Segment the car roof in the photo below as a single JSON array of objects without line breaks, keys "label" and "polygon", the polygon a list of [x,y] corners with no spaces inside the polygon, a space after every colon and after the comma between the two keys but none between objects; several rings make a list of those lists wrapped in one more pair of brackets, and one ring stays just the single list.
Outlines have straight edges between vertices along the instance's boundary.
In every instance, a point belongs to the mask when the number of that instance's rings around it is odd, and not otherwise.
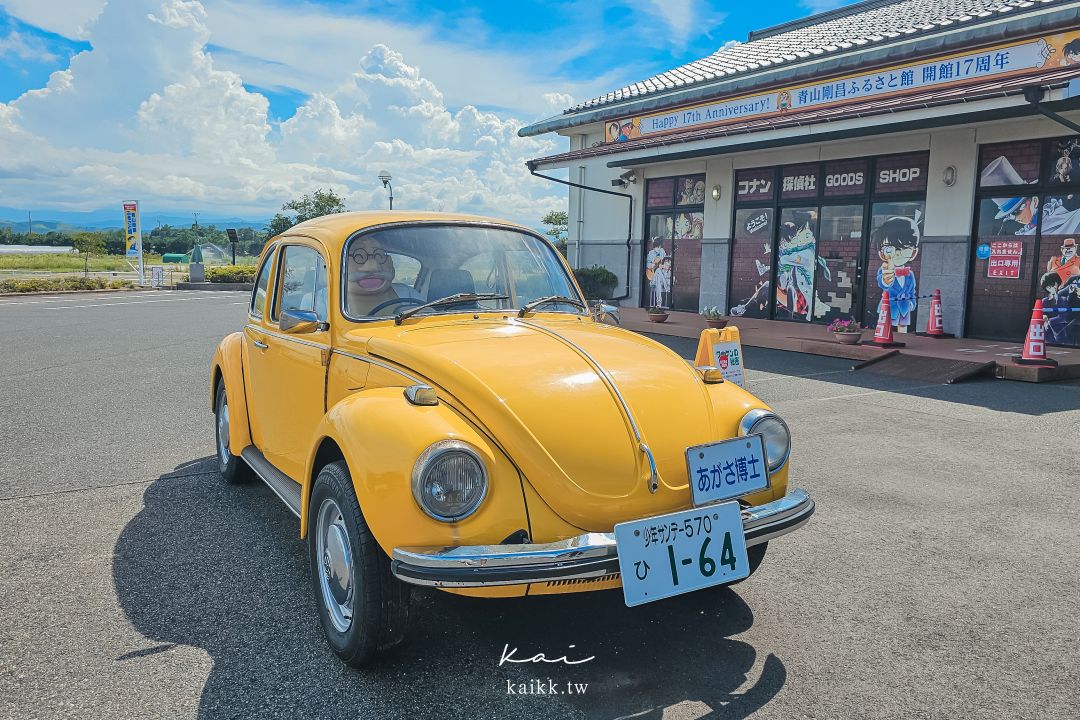
[{"label": "car roof", "polygon": [[406,211],[363,211],[339,213],[319,217],[297,224],[277,237],[284,238],[291,236],[308,236],[322,241],[332,253],[340,250],[348,238],[355,232],[369,227],[394,224],[425,223],[442,223],[457,224],[480,223],[490,225],[495,225],[524,230],[535,233],[531,228],[513,222],[475,215],[453,213]]}]

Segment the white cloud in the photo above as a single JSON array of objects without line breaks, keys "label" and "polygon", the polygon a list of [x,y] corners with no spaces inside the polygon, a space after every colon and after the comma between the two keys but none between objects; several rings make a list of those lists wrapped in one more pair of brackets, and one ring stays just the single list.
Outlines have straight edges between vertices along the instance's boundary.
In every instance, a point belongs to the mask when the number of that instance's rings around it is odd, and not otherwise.
[{"label": "white cloud", "polygon": [[0,58],[11,56],[24,60],[39,62],[54,62],[58,59],[39,38],[25,35],[17,31],[12,31],[5,37],[0,37]]},{"label": "white cloud", "polygon": [[76,56],[68,69],[53,74],[46,86],[0,106],[0,193],[6,205],[80,209],[107,207],[134,196],[149,210],[201,209],[268,218],[286,200],[319,187],[330,187],[346,197],[353,210],[385,206],[384,192],[374,176],[384,167],[394,172],[395,208],[459,210],[501,216],[533,224],[547,211],[566,203],[561,189],[530,177],[523,161],[563,149],[557,140],[516,137],[520,122],[467,105],[454,110],[440,87],[404,55],[380,43],[370,47],[340,73],[332,89],[314,94],[275,133],[270,126],[267,98],[245,89],[246,76],[219,68],[215,57],[207,51],[209,14],[196,0],[129,0],[109,5],[85,30],[93,48]]},{"label": "white cloud", "polygon": [[37,27],[72,38],[82,38],[84,34],[84,26],[101,12],[106,0],[65,0],[61,2],[54,0],[0,0],[0,6],[11,15]]},{"label": "white cloud", "polygon": [[654,12],[664,19],[671,29],[676,41],[683,42],[695,28],[695,0],[648,0]]}]

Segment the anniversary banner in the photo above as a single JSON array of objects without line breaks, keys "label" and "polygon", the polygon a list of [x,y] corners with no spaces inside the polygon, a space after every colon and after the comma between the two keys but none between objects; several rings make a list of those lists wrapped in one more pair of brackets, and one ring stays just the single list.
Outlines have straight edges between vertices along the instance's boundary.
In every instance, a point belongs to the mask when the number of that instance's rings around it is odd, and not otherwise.
[{"label": "anniversary banner", "polygon": [[1066,32],[879,69],[868,72],[679,108],[608,122],[605,141],[611,143],[754,118],[763,118],[793,111],[845,104],[920,90],[945,88],[982,80],[1037,73],[1054,67],[1080,65],[1080,29]]}]

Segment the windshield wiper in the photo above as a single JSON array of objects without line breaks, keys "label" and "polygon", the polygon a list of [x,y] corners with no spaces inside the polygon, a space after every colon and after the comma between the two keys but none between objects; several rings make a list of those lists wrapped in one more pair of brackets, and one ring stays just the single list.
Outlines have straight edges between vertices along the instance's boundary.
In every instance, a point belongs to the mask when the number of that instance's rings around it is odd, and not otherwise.
[{"label": "windshield wiper", "polygon": [[424,304],[411,307],[398,313],[395,317],[395,324],[399,325],[406,319],[424,309],[445,305],[451,305],[460,303],[477,301],[482,300],[502,300],[509,299],[509,295],[493,293],[458,293],[453,295],[434,300]]},{"label": "windshield wiper", "polygon": [[589,310],[586,304],[577,299],[558,295],[553,295],[535,299],[522,306],[518,312],[518,317],[524,317],[526,313],[530,312],[536,308],[546,304],[561,303],[570,304],[579,307],[583,310]]}]

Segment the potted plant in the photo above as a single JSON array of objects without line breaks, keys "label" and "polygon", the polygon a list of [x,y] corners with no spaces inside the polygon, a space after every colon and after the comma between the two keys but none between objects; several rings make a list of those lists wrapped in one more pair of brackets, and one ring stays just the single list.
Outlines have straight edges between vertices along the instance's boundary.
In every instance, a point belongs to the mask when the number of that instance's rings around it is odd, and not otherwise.
[{"label": "potted plant", "polygon": [[705,317],[708,327],[716,329],[721,329],[725,328],[728,322],[728,318],[718,306],[705,306],[701,313]]},{"label": "potted plant", "polygon": [[648,307],[647,312],[648,318],[650,322],[659,323],[665,322],[668,318],[669,314],[665,308],[659,307]]},{"label": "potted plant", "polygon": [[850,318],[846,319],[836,319],[827,327],[828,331],[834,333],[837,341],[843,344],[852,345],[860,344],[861,336],[861,326],[856,320]]}]

